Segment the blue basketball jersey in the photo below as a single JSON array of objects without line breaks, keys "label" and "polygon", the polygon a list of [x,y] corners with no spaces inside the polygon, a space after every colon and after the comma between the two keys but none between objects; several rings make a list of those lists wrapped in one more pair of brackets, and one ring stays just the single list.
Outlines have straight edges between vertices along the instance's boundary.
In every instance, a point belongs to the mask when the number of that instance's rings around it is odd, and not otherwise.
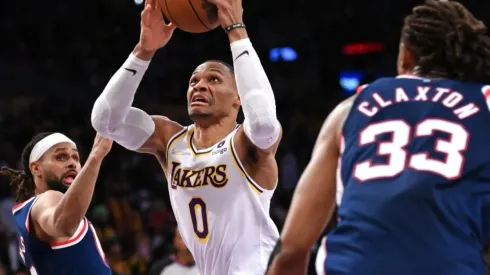
[{"label": "blue basketball jersey", "polygon": [[92,224],[85,218],[81,222],[73,237],[66,241],[55,243],[50,243],[42,242],[30,233],[30,211],[32,206],[38,197],[37,196],[13,207],[13,212],[17,226],[19,246],[19,252],[22,263],[27,267],[32,275],[85,275],[89,274],[98,275],[110,275],[112,273],[108,265],[103,251]]},{"label": "blue basketball jersey", "polygon": [[343,194],[339,208],[339,224],[327,236],[327,257],[325,263],[326,275],[484,275],[485,266],[482,257],[482,249],[490,238],[490,86],[444,79],[427,79],[410,76],[380,79],[365,87],[359,93],[345,122],[343,129],[341,157],[339,161],[338,188],[343,189]]}]

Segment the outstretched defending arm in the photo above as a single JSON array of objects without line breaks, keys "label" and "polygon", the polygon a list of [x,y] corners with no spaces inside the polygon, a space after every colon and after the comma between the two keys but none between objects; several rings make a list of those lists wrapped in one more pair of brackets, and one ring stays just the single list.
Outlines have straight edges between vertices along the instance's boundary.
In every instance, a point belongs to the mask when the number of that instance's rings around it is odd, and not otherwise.
[{"label": "outstretched defending arm", "polygon": [[[166,130],[177,128],[175,124],[163,117],[151,117],[143,111],[137,108],[131,107],[136,91],[153,56],[156,51],[167,44],[173,33],[175,26],[164,22],[158,2],[154,0],[146,0],[145,7],[141,15],[141,28],[140,41],[124,64],[111,79],[102,93],[97,100],[92,111],[91,121],[94,128],[104,136],[109,137],[127,149],[151,153],[166,145],[161,141],[171,134]],[[164,132],[165,137],[162,137],[159,131]]]},{"label": "outstretched defending arm", "polygon": [[73,236],[81,221],[85,216],[93,196],[94,189],[102,161],[112,147],[112,141],[97,135],[94,142],[93,148],[85,164],[65,194],[54,191],[48,191],[40,195],[33,207],[31,211],[31,215],[32,219],[45,233],[54,238],[69,237]]},{"label": "outstretched defending arm", "polygon": [[348,99],[339,105],[329,116],[325,122],[317,139],[311,159],[300,180],[294,194],[290,209],[279,241],[271,256],[272,264],[267,274],[296,275],[305,274],[309,257],[309,252],[312,246],[326,227],[335,207],[336,175],[337,163],[340,152],[340,145],[341,129],[346,116],[352,105],[352,99]]}]

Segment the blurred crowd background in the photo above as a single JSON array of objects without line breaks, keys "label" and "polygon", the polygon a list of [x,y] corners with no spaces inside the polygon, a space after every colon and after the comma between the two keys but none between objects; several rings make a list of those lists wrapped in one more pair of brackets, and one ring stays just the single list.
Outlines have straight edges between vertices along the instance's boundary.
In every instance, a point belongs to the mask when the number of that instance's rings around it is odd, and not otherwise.
[{"label": "blurred crowd background", "polygon": [[[383,76],[394,76],[400,29],[404,17],[418,1],[397,1],[383,0],[315,1],[243,0],[245,21],[253,44],[261,59],[275,92],[279,118],[284,128],[284,136],[276,158],[280,168],[280,181],[271,205],[271,216],[281,230],[296,183],[309,159],[316,136],[324,119],[337,103],[351,94],[356,86]],[[140,13],[143,6],[132,0],[103,0],[69,1],[53,0],[48,2],[32,1],[1,1],[0,7],[0,166],[18,167],[22,147],[36,133],[47,131],[62,131],[79,144],[83,157],[89,152],[95,133],[90,124],[91,107],[112,75],[122,64],[138,41]],[[176,264],[192,270],[193,261],[175,229],[176,223],[169,203],[165,178],[154,157],[133,153],[116,145],[104,163],[93,202],[88,214],[95,226],[115,275],[161,274],[165,266]],[[209,59],[220,59],[232,63],[227,38],[221,28],[204,34],[189,34],[177,30],[169,44],[156,55],[137,94],[135,105],[153,114],[163,114],[183,124],[189,124],[185,96],[189,76],[197,65]],[[14,225],[10,209],[15,202],[7,180],[2,178],[0,184],[0,274],[26,274],[18,260]],[[489,23],[490,1],[475,0],[464,2],[480,18]],[[174,266],[165,275],[189,274]]]}]

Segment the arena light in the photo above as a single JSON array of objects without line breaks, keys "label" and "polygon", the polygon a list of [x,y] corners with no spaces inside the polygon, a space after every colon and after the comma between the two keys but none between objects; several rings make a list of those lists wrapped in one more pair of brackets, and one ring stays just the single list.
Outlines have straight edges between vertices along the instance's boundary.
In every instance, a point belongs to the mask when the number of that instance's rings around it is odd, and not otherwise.
[{"label": "arena light", "polygon": [[376,42],[360,42],[358,43],[353,43],[344,45],[342,50],[344,54],[349,56],[352,55],[361,55],[373,53],[377,52],[381,52],[384,50],[384,46],[382,43]]},{"label": "arena light", "polygon": [[339,83],[343,90],[345,96],[349,96],[353,94],[358,86],[361,84],[361,81],[364,76],[364,73],[360,71],[341,71],[339,77]]},{"label": "arena light", "polygon": [[279,48],[273,48],[269,50],[269,58],[271,62],[277,62],[281,60],[285,62],[291,62],[296,60],[298,56],[297,52],[291,47],[281,47]]},{"label": "arena light", "polygon": [[281,56],[284,61],[289,62],[293,61],[297,59],[297,55],[296,51],[293,48],[289,47],[285,47],[281,49]]},{"label": "arena light", "polygon": [[280,57],[280,53],[278,48],[274,48],[269,50],[269,57],[270,61],[275,62],[277,62],[278,61]]},{"label": "arena light", "polygon": [[143,0],[134,0],[134,1],[136,5],[140,5],[145,1]]}]

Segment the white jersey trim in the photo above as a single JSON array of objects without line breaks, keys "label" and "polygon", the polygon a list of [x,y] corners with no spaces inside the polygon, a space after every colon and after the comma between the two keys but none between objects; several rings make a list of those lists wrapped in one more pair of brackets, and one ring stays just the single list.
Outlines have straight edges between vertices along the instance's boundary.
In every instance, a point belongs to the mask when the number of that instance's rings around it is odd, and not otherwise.
[{"label": "white jersey trim", "polygon": [[315,268],[317,275],[324,275],[326,274],[325,269],[325,263],[327,255],[327,251],[326,244],[327,237],[326,236],[322,238],[321,243],[321,244],[318,250],[317,255],[315,262]]},{"label": "white jersey trim", "polygon": [[94,239],[95,245],[100,257],[101,257],[103,263],[108,267],[109,267],[107,263],[106,257],[97,235],[95,228],[93,226],[90,222],[88,222],[89,228],[91,231]]},{"label": "white jersey trim", "polygon": [[31,201],[35,199],[38,196],[34,196],[36,197],[33,197],[21,203],[17,204],[16,205],[12,207],[12,212],[14,215],[20,210],[27,204]]},{"label": "white jersey trim", "polygon": [[422,80],[425,78],[411,74],[402,74],[395,77],[397,78],[412,79],[417,79]]},{"label": "white jersey trim", "polygon": [[26,218],[25,223],[25,227],[28,233],[29,231],[30,233],[30,216],[31,210],[33,206],[39,197],[40,196],[35,196],[27,200],[22,203],[15,205],[12,209],[13,215],[14,215],[20,210],[24,208],[29,202],[33,201],[29,208]]},{"label": "white jersey trim", "polygon": [[483,87],[482,90],[481,90],[484,97],[485,101],[486,104],[488,109],[490,110],[490,85],[487,85]]},{"label": "white jersey trim", "polygon": [[25,223],[26,229],[29,233],[30,231],[30,214],[33,207],[39,197],[40,196],[36,196],[33,201],[29,208],[26,219],[26,225]]},{"label": "white jersey trim", "polygon": [[87,233],[89,228],[89,224],[88,220],[84,217],[81,221],[76,231],[73,236],[69,239],[64,241],[56,242],[51,242],[50,244],[52,249],[60,249],[76,245],[77,244],[84,238]]}]

